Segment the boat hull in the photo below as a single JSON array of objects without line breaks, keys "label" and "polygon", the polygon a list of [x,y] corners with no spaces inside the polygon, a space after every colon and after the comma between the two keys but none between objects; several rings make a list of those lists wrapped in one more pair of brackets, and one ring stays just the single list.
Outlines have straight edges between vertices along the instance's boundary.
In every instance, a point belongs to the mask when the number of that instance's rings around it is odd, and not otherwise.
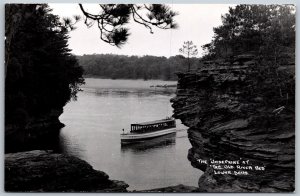
[{"label": "boat hull", "polygon": [[150,139],[162,136],[169,134],[174,133],[176,132],[176,128],[169,128],[171,129],[166,129],[158,131],[146,133],[139,134],[131,133],[125,134],[121,134],[121,143],[132,143],[139,142]]}]

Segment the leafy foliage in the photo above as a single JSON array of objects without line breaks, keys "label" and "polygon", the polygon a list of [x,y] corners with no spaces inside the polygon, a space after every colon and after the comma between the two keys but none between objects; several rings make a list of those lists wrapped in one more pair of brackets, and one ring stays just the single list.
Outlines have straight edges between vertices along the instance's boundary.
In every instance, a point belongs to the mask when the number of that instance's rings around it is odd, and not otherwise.
[{"label": "leafy foliage", "polygon": [[160,4],[141,5],[133,4],[99,4],[100,9],[99,14],[92,14],[85,10],[83,5],[79,4],[80,8],[85,16],[85,24],[89,27],[93,25],[96,21],[98,27],[100,31],[100,39],[112,45],[120,47],[122,45],[126,42],[130,34],[129,29],[123,26],[129,23],[131,17],[135,22],[144,26],[149,29],[152,34],[153,32],[152,27],[157,27],[161,29],[165,29],[176,28],[177,24],[175,23],[173,18],[178,14],[171,10],[168,6]]},{"label": "leafy foliage", "polygon": [[7,4],[5,10],[6,18],[6,59],[5,98],[5,107],[6,123],[19,124],[27,125],[31,118],[39,117],[52,111],[57,109],[59,110],[72,98],[76,99],[76,93],[80,90],[79,86],[84,83],[84,79],[82,78],[83,70],[78,64],[76,57],[71,54],[67,44],[68,36],[68,27],[59,21],[59,17],[50,13],[51,10],[44,4],[39,5],[35,4]]},{"label": "leafy foliage", "polygon": [[203,47],[206,51],[207,57],[224,57],[232,55],[237,55],[242,53],[251,52],[259,55],[268,56],[278,56],[288,47],[295,47],[295,7],[291,5],[239,5],[234,8],[230,8],[228,13],[222,16],[222,25],[218,27],[214,28],[214,37],[211,43],[204,45]]}]

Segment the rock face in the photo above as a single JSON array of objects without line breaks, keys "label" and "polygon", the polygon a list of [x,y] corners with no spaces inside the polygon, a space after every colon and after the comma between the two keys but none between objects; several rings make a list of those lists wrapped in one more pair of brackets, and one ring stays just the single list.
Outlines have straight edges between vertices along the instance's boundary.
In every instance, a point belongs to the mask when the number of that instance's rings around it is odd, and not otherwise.
[{"label": "rock face", "polygon": [[[288,105],[278,105],[272,102],[272,97],[266,101],[267,91],[259,93],[256,87],[261,84],[253,85],[253,74],[249,74],[249,67],[245,65],[238,66],[221,66],[208,68],[200,70],[194,73],[178,73],[178,83],[176,96],[171,100],[174,111],[174,117],[180,119],[188,128],[188,136],[192,146],[188,153],[188,158],[193,166],[205,172],[199,179],[199,185],[200,191],[207,192],[290,192],[294,191],[295,168],[295,117],[294,108]],[[256,165],[265,167],[265,171],[254,170],[248,171],[249,175],[233,175],[229,174],[221,175],[214,173],[213,168],[202,162],[199,162],[200,159],[205,160],[248,160],[252,166]]]},{"label": "rock face", "polygon": [[5,154],[5,191],[10,192],[89,192],[127,192],[128,185],[121,181],[110,180],[108,175],[103,172],[95,170],[86,162],[75,157],[59,154],[51,153],[37,150],[33,151]]},{"label": "rock face", "polygon": [[65,125],[59,121],[59,116],[62,114],[63,110],[62,108],[60,109],[54,109],[49,113],[42,115],[38,118],[31,118],[27,120],[26,125],[22,124],[5,124],[5,153],[8,153],[41,149],[55,149],[57,145],[56,142],[58,142],[59,130]]}]

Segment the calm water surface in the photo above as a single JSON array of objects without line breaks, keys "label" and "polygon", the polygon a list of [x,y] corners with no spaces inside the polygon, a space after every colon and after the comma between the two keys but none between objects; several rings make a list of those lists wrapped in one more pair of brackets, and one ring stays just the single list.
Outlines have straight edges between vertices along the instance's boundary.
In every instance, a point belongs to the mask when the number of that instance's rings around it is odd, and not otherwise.
[{"label": "calm water surface", "polygon": [[166,136],[139,144],[126,146],[121,146],[120,141],[120,134],[123,128],[128,131],[132,123],[161,119],[172,115],[172,109],[169,99],[175,96],[173,89],[150,88],[151,85],[164,84],[176,84],[176,82],[156,81],[130,80],[90,79],[86,79],[86,84],[78,95],[78,100],[68,103],[64,108],[64,112],[59,119],[66,125],[60,132],[60,147],[63,153],[74,155],[90,163],[95,169],[103,171],[109,175],[111,179],[121,180],[130,185],[129,190],[141,190],[181,184],[196,186],[200,175],[201,171],[192,167],[187,159],[188,150],[191,146],[187,138],[186,127],[182,125],[180,121],[176,121],[178,130],[176,134]]}]

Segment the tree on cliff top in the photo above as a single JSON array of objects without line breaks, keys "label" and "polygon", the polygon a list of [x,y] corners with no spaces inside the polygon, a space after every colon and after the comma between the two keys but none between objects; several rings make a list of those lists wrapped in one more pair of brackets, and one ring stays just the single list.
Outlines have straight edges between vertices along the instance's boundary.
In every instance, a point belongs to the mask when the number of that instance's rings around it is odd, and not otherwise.
[{"label": "tree on cliff top", "polygon": [[232,55],[237,55],[242,53],[251,52],[261,55],[272,57],[272,58],[280,56],[287,48],[295,48],[295,6],[289,5],[238,5],[234,8],[229,8],[229,13],[222,16],[222,25],[218,27],[214,28],[214,37],[211,43],[204,45],[203,48],[207,54],[204,58],[210,58],[226,57]]},{"label": "tree on cliff top", "polygon": [[183,44],[182,48],[179,49],[179,52],[186,56],[188,61],[188,71],[190,71],[190,59],[191,57],[195,57],[198,53],[198,51],[196,45],[194,45],[192,41],[187,41]]},{"label": "tree on cliff top", "polygon": [[161,4],[140,5],[136,4],[99,4],[99,14],[94,14],[87,12],[82,4],[79,4],[81,10],[85,16],[85,24],[89,27],[93,25],[96,21],[98,27],[100,31],[100,39],[112,45],[119,47],[126,42],[129,35],[129,29],[123,26],[129,22],[130,18],[135,22],[144,26],[150,30],[150,33],[153,33],[152,27],[156,27],[162,29],[167,29],[176,28],[177,24],[174,22],[174,18],[178,13],[171,10],[169,6]]}]

